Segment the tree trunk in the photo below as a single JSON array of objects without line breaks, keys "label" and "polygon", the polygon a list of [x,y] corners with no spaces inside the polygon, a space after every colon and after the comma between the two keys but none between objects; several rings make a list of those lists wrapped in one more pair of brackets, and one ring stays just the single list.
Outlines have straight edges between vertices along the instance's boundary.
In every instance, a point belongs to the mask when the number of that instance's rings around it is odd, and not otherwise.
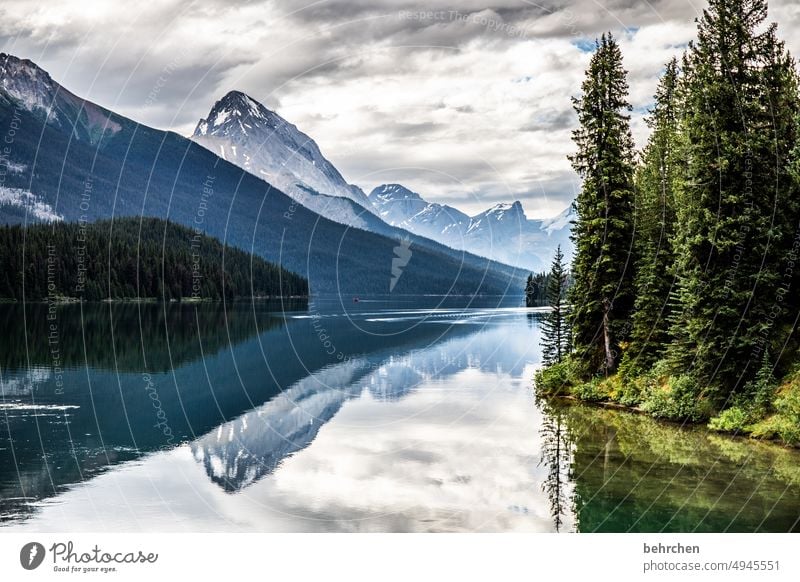
[{"label": "tree trunk", "polygon": [[611,347],[611,336],[609,328],[610,323],[609,320],[609,315],[611,303],[607,298],[603,298],[603,330],[604,340],[605,362],[605,371],[607,375],[614,368],[614,358],[613,351]]}]

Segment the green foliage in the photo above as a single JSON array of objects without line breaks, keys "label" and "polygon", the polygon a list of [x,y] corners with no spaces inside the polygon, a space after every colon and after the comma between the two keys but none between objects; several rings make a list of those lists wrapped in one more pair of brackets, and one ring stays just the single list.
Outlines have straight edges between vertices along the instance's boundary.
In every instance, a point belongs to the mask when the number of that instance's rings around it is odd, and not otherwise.
[{"label": "green foliage", "polygon": [[796,381],[787,386],[779,395],[776,399],[774,404],[777,414],[782,416],[794,425],[800,431],[800,387]]},{"label": "green foliage", "polygon": [[612,395],[612,399],[624,406],[635,407],[640,405],[648,382],[650,378],[646,376],[641,376],[634,378],[630,378],[625,376],[621,373],[616,376],[618,380],[618,387]]},{"label": "green foliage", "polygon": [[771,405],[775,395],[776,382],[773,373],[773,369],[767,351],[765,351],[761,366],[755,378],[746,385],[744,392],[748,401],[752,403],[752,408],[756,414],[763,414],[768,410]]},{"label": "green foliage", "polygon": [[698,422],[709,418],[712,411],[709,403],[701,394],[701,390],[693,376],[685,374],[677,377],[668,377],[664,382],[655,379],[647,384],[641,407],[655,417],[670,420]]},{"label": "green foliage", "polygon": [[734,406],[723,411],[718,415],[709,420],[708,428],[718,431],[738,433],[746,431],[752,422],[751,414],[744,408],[739,406]]},{"label": "green foliage", "polygon": [[544,305],[547,301],[548,275],[544,273],[530,273],[526,281],[525,292],[525,297],[526,307],[536,307]]},{"label": "green foliage", "polygon": [[764,26],[767,13],[766,0],[712,0],[698,23],[698,41],[690,46],[683,63],[680,156],[683,163],[676,190],[675,271],[677,278],[671,333],[674,338],[668,352],[676,373],[691,375],[718,407],[729,404],[735,388],[755,378],[764,349],[779,348],[787,339],[778,323],[788,314],[781,306],[788,250],[798,222],[796,187],[788,171],[789,157],[796,144],[795,118],[798,110],[797,81],[793,63],[776,35],[775,26]]},{"label": "green foliage", "polygon": [[579,362],[574,358],[568,357],[559,362],[540,369],[536,373],[534,379],[535,386],[538,394],[545,396],[549,396],[566,395],[570,393],[573,385],[580,382],[581,372]]},{"label": "green foliage", "polygon": [[777,439],[788,445],[796,446],[800,444],[800,424],[793,418],[779,414],[775,414],[752,426],[751,433],[753,437],[758,438]]},{"label": "green foliage", "polygon": [[682,164],[677,152],[679,144],[678,120],[680,104],[677,93],[679,76],[677,60],[673,59],[667,65],[655,96],[655,105],[647,121],[652,133],[642,155],[642,162],[636,174],[636,238],[637,266],[635,278],[636,297],[632,322],[631,342],[625,352],[621,368],[626,376],[634,376],[649,369],[660,357],[665,347],[671,339],[667,322],[671,313],[670,292],[673,280],[670,274],[675,257],[672,245],[675,225],[675,211],[674,190]]},{"label": "green foliage", "polygon": [[306,279],[244,251],[224,245],[217,240],[171,222],[148,218],[123,218],[93,223],[58,223],[27,226],[3,226],[0,232],[0,297],[30,301],[66,297],[94,300],[133,298],[151,298],[166,300],[189,298],[213,300],[248,297],[305,296],[309,293]]},{"label": "green foliage", "polygon": [[601,378],[593,378],[590,380],[579,384],[574,387],[572,393],[581,400],[589,402],[599,402],[609,400],[610,398],[609,384]]},{"label": "green foliage", "polygon": [[564,256],[559,245],[556,251],[548,277],[547,296],[547,301],[550,311],[546,313],[541,323],[542,337],[541,341],[543,362],[547,365],[560,362],[570,353],[571,345],[571,334],[567,319],[566,293],[567,289],[567,272],[564,263]]},{"label": "green foliage", "polygon": [[772,411],[775,394],[776,384],[767,351],[762,358],[762,364],[754,379],[746,383],[741,393],[732,397],[733,405],[722,411],[716,416],[711,419],[708,426],[713,430],[745,433],[752,432],[754,424],[765,418]]},{"label": "green foliage", "polygon": [[617,367],[621,346],[630,336],[630,317],[633,306],[633,164],[633,141],[629,125],[628,85],[619,46],[610,34],[604,34],[599,40],[582,85],[582,97],[573,101],[580,125],[572,134],[578,153],[570,157],[573,167],[584,181],[576,202],[577,217],[571,234],[576,246],[573,267],[574,282],[570,294],[570,319],[576,356],[585,362],[590,369],[610,373]]},{"label": "green foliage", "polygon": [[771,438],[777,438],[788,444],[800,445],[800,372],[796,372],[790,375],[787,379],[778,389],[772,405],[773,412],[760,421],[753,424],[750,429],[754,437]]},{"label": "green foliage", "polygon": [[[800,98],[795,64],[777,35],[775,25],[768,25],[766,0],[711,0],[699,21],[697,40],[689,45],[680,67],[676,59],[667,64],[647,123],[653,130],[631,180],[625,75],[617,45],[604,35],[589,66],[581,99],[575,101],[580,125],[573,135],[579,151],[570,161],[583,179],[573,236],[576,246],[571,316],[578,366],[539,373],[543,378],[569,386],[570,393],[588,401],[609,400],[641,408],[656,417],[696,422],[709,419],[713,430],[742,432],[800,442],[800,390],[794,376],[786,376],[799,350],[795,318],[800,309],[800,125]],[[630,239],[632,203],[635,207],[635,240]]]}]

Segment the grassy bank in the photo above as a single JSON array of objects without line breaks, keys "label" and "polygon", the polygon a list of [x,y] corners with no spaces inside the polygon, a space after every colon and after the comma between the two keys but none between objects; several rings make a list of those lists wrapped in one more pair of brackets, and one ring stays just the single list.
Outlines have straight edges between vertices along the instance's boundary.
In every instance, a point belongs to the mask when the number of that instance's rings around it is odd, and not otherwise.
[{"label": "grassy bank", "polygon": [[584,402],[620,406],[666,420],[704,424],[711,430],[771,440],[792,446],[800,446],[800,367],[776,383],[758,383],[751,389],[756,393],[744,395],[739,399],[735,398],[722,409],[715,407],[708,399],[695,397],[698,391],[690,376],[676,376],[669,374],[663,365],[656,366],[650,373],[631,378],[619,373],[605,377],[588,378],[574,359],[568,358],[561,362],[539,370],[534,377],[538,395],[549,397],[570,397]]}]

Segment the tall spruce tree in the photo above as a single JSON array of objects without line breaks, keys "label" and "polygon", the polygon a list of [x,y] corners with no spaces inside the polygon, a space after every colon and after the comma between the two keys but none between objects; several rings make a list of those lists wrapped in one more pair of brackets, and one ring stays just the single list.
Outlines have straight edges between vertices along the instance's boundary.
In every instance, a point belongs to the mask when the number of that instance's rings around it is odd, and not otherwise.
[{"label": "tall spruce tree", "polygon": [[674,262],[673,241],[675,225],[675,211],[674,190],[681,166],[677,153],[679,136],[678,116],[679,112],[678,84],[679,70],[677,59],[673,58],[666,66],[655,95],[655,104],[646,122],[652,131],[636,174],[636,239],[635,244],[637,259],[635,282],[636,295],[630,346],[625,355],[622,369],[627,373],[647,372],[665,349],[671,338],[669,331],[670,293],[674,279],[670,274]]},{"label": "tall spruce tree", "polygon": [[794,118],[797,112],[797,86],[793,63],[776,35],[776,26],[763,27],[767,14],[766,0],[711,0],[698,24],[698,41],[690,45],[683,66],[683,135],[680,157],[684,165],[683,176],[675,193],[677,218],[675,242],[677,283],[675,297],[677,305],[672,332],[675,338],[669,353],[675,372],[689,374],[697,396],[703,395],[715,405],[724,405],[732,394],[748,385],[762,365],[764,350],[774,344],[780,354],[785,324],[779,298],[785,254],[797,223],[797,207],[787,161],[795,142]]},{"label": "tall spruce tree", "polygon": [[572,133],[578,152],[569,159],[584,182],[576,201],[577,218],[573,225],[572,238],[575,244],[573,267],[574,283],[570,295],[570,315],[576,357],[580,359],[587,373],[609,373],[617,367],[621,348],[630,336],[633,302],[633,241],[634,219],[633,168],[633,143],[629,123],[628,84],[619,46],[611,34],[604,34],[598,41],[582,86],[582,97],[573,100],[580,126]]},{"label": "tall spruce tree", "polygon": [[570,352],[570,330],[567,318],[566,293],[567,289],[567,273],[563,253],[559,244],[557,248],[547,280],[547,300],[550,310],[544,317],[542,321],[542,338],[541,342],[543,363],[547,365],[561,362]]},{"label": "tall spruce tree", "polygon": [[[800,310],[800,270],[796,265],[800,257],[800,173],[797,168],[800,161],[800,84],[794,59],[788,54],[783,43],[777,39],[776,27],[773,23],[768,39],[766,64],[763,73],[765,87],[765,99],[768,104],[769,124],[773,133],[772,156],[775,171],[773,220],[774,242],[770,249],[770,258],[778,267],[778,281],[771,313],[776,313],[776,304],[783,307],[774,324],[761,332],[761,341],[755,350],[754,357],[761,350],[764,354],[764,358],[773,373],[782,374],[796,364],[799,338],[796,332]],[[769,358],[773,353],[778,356],[773,360]]]}]

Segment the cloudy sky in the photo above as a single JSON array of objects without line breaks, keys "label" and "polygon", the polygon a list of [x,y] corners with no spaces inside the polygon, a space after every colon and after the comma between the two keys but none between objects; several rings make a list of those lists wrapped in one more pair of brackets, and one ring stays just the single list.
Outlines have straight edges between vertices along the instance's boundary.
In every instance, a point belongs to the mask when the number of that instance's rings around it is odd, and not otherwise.
[{"label": "cloudy sky", "polygon": [[[452,203],[472,214],[500,201],[521,200],[529,217],[551,216],[567,206],[579,185],[565,157],[573,150],[569,132],[576,122],[569,97],[577,95],[594,37],[609,29],[620,39],[630,77],[634,133],[640,146],[647,134],[642,120],[664,63],[694,36],[694,19],[706,3],[696,0],[424,0],[295,0],[232,2],[211,0],[146,2],[65,0],[4,0],[0,7],[0,50],[35,61],[71,91],[141,122],[188,135],[220,96],[232,89],[240,89],[270,107],[313,137],[347,179],[367,190],[384,182],[400,182],[431,200]],[[770,16],[795,54],[800,53],[800,5],[794,0],[771,0]]]}]

